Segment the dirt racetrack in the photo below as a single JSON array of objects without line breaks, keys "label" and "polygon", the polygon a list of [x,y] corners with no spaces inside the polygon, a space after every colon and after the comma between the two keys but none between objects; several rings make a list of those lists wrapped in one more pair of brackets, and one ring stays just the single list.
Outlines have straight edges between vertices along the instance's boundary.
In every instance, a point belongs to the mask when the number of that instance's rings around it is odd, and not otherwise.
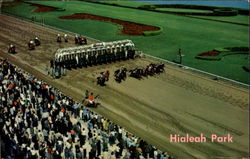
[{"label": "dirt racetrack", "polygon": [[[67,95],[80,102],[86,89],[100,95],[101,106],[92,110],[108,118],[119,125],[124,127],[129,131],[159,148],[180,159],[190,159],[195,158],[204,159],[229,158],[238,159],[245,157],[249,157],[249,131],[248,121],[249,117],[248,96],[248,90],[243,88],[239,88],[222,82],[214,81],[182,69],[167,65],[165,73],[153,77],[145,78],[141,80],[130,78],[119,84],[111,78],[105,87],[97,86],[95,79],[99,72],[109,68],[112,77],[114,70],[122,66],[127,67],[128,69],[149,64],[152,60],[144,58],[139,58],[134,60],[118,62],[107,65],[102,65],[69,71],[67,71],[67,75],[60,79],[53,79],[46,75],[45,69],[56,50],[56,49],[75,45],[71,34],[69,43],[63,43],[59,44],[55,42],[56,36],[59,32],[45,27],[23,21],[0,14],[0,57],[8,58],[10,62],[20,67],[29,72],[38,78],[58,88]],[[194,136],[198,136],[202,133],[209,138],[211,134],[216,134],[223,137],[229,133],[233,136],[233,143],[221,143],[208,141],[205,143],[169,143],[169,134],[177,134],[184,135],[187,133]],[[27,46],[27,41],[37,36],[41,39],[41,45],[32,51],[28,51]],[[17,54],[12,55],[7,53],[8,44],[15,43],[17,50]]]}]

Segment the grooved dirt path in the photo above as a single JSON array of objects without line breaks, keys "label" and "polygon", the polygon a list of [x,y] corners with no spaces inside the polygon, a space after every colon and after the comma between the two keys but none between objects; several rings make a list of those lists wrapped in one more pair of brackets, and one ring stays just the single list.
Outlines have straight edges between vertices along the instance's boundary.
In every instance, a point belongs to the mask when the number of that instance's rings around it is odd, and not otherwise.
[{"label": "grooved dirt path", "polygon": [[[46,75],[45,68],[56,49],[64,47],[75,46],[72,34],[69,43],[63,43],[59,44],[55,42],[56,35],[60,32],[0,14],[0,57],[8,58],[10,62],[20,67],[34,75],[38,78],[58,88],[67,95],[80,102],[82,100],[84,92],[87,89],[101,96],[100,101],[102,105],[96,109],[92,110],[108,118],[119,125],[123,126],[129,131],[142,138],[164,151],[165,151],[178,158],[184,159],[201,158],[212,159],[224,157],[240,158],[248,156],[249,135],[248,128],[249,109],[248,108],[248,90],[211,80],[204,77],[176,67],[166,65],[166,72],[156,76],[138,80],[130,78],[119,84],[111,78],[106,87],[96,86],[95,78],[102,70],[109,69],[113,78],[113,71],[122,66],[127,67],[128,69],[149,64],[152,60],[143,58],[127,61],[118,62],[107,65],[102,65],[86,68],[68,71],[66,76],[60,79],[53,79]],[[208,141],[207,143],[169,143],[169,134],[173,133],[183,135],[187,133],[196,136],[202,133],[209,138],[211,134],[215,134],[223,136],[229,133],[233,136],[233,143],[213,143]],[[27,51],[27,41],[37,35],[41,40],[41,45],[32,51]],[[9,43],[14,43],[17,48],[17,54],[11,55],[6,53]]]}]

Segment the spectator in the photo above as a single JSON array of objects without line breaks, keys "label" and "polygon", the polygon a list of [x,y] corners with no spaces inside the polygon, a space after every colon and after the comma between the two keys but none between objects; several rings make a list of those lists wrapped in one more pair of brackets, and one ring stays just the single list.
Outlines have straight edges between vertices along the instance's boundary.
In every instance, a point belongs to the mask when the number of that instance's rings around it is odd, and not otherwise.
[{"label": "spectator", "polygon": [[[132,135],[128,135],[128,132],[103,117],[92,112],[86,108],[81,107],[69,97],[65,96],[58,90],[39,80],[18,68],[12,65],[6,60],[0,59],[0,131],[2,141],[0,146],[2,150],[1,153],[1,158],[38,158],[38,155],[41,159],[50,158],[58,159],[63,158],[68,159],[79,158],[102,158],[107,159],[120,157],[125,159],[134,158],[149,158],[149,156],[153,158],[173,158],[165,153],[161,153],[155,148],[138,138]],[[88,100],[94,100],[93,93],[91,93]],[[80,111],[82,118],[78,118]],[[51,64],[54,68],[53,60]]]}]

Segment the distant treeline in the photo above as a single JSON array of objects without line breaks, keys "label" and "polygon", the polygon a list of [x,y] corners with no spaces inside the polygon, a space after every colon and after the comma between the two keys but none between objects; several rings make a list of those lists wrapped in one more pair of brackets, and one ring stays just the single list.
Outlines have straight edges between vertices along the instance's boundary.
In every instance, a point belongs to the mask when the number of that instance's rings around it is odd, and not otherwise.
[{"label": "distant treeline", "polygon": [[[138,9],[154,11],[156,12],[180,14],[183,15],[193,15],[218,16],[234,16],[239,14],[244,15],[249,15],[249,10],[245,9],[238,8],[222,7],[207,6],[193,5],[174,4],[154,4],[152,5],[145,5],[138,7]],[[167,11],[157,10],[157,8],[173,8],[186,9],[190,9],[205,10],[214,11],[210,13],[203,12],[205,13],[189,12],[183,12]]]},{"label": "distant treeline", "polygon": [[[212,16],[234,16],[239,14],[244,15],[249,15],[250,13],[250,11],[246,9],[239,8],[225,7],[205,6],[199,5],[195,5],[177,4],[161,4],[143,5],[138,7],[126,6],[118,4],[115,4],[102,2],[99,0],[79,0],[82,1],[100,4],[113,6],[120,7],[138,9],[152,11],[154,12],[169,13],[184,15],[193,15]],[[167,11],[157,10],[157,8],[172,8],[187,9],[191,9],[204,10],[213,11],[210,13],[205,13],[207,12],[202,13],[194,12],[183,12]]]}]

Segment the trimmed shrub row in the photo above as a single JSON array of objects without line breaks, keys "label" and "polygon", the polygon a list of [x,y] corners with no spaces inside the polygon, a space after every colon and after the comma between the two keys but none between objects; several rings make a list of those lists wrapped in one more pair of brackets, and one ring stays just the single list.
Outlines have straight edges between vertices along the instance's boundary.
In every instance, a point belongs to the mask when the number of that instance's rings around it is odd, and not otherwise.
[{"label": "trimmed shrub row", "polygon": [[214,9],[213,12],[214,15],[219,16],[234,16],[238,15],[238,10],[228,9]]},{"label": "trimmed shrub row", "polygon": [[225,48],[215,48],[214,50],[220,52],[222,52],[231,51]]},{"label": "trimmed shrub row", "polygon": [[147,31],[143,32],[143,35],[146,36],[152,36],[161,34],[163,30],[161,26],[160,28],[159,26],[160,30],[154,31]]},{"label": "trimmed shrub row", "polygon": [[100,4],[104,5],[108,5],[118,7],[128,8],[145,10],[157,12],[168,13],[178,14],[189,15],[196,15],[217,16],[219,16],[212,13],[195,13],[187,12],[183,14],[183,11],[182,13],[178,12],[162,11],[156,10],[156,8],[175,8],[192,9],[210,10],[212,11],[215,9],[226,9],[237,10],[238,12],[238,14],[245,15],[249,15],[250,13],[250,11],[246,9],[237,8],[232,8],[226,7],[228,8],[222,7],[206,6],[192,5],[174,4],[167,4],[143,5],[139,7],[126,6],[112,3],[107,3],[99,1],[83,0],[79,0],[82,1],[92,3]]},{"label": "trimmed shrub row", "polygon": [[[152,11],[166,13],[170,13],[184,15],[195,15],[212,16],[234,16],[238,14],[247,15],[249,15],[250,14],[249,10],[244,9],[240,9],[225,7],[220,7],[206,6],[192,5],[174,4],[158,4],[154,5],[144,5],[137,8],[139,9]],[[167,11],[155,10],[158,8],[173,8],[190,9],[208,10],[214,11],[211,13],[206,13],[188,12],[181,12]]]},{"label": "trimmed shrub row", "polygon": [[197,59],[206,60],[217,60],[217,61],[222,59],[225,56],[239,54],[247,54],[245,55],[249,54],[250,48],[248,47],[228,47],[224,48],[216,48],[212,51],[210,52],[216,51],[220,53],[215,56],[211,55],[210,56],[205,54],[206,53],[201,53],[194,57]]},{"label": "trimmed shrub row", "polygon": [[225,49],[232,51],[236,51],[249,52],[250,50],[250,48],[248,47],[226,47]]},{"label": "trimmed shrub row", "polygon": [[214,61],[218,61],[221,60],[221,57],[213,56],[198,56],[194,57],[197,59],[204,60]]}]

